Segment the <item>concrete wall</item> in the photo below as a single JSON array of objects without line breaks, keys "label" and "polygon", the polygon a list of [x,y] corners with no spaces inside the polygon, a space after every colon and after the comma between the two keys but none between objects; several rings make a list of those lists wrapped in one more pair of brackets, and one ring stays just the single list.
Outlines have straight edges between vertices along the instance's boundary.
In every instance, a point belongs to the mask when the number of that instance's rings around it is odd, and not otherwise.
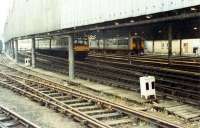
[{"label": "concrete wall", "polygon": [[194,47],[198,47],[200,51],[200,39],[185,39],[187,40],[183,40],[182,43],[182,50],[185,55],[189,55],[193,53],[193,49]]},{"label": "concrete wall", "polygon": [[153,52],[153,41],[145,41],[145,51],[146,53]]},{"label": "concrete wall", "polygon": [[155,50],[155,53],[160,53],[167,54],[168,52],[168,41],[166,40],[161,40],[159,41],[155,41],[154,44],[155,49],[154,47]]},{"label": "concrete wall", "polygon": [[[193,48],[195,48],[195,47],[200,49],[200,39],[183,39],[182,42],[182,54],[185,55],[196,55],[193,52]],[[156,40],[158,41],[154,41],[155,42],[154,45],[154,49],[155,49],[154,53],[157,54],[168,54],[168,41],[166,40]],[[180,40],[173,40],[172,43],[172,51],[173,55],[179,55],[180,51]],[[152,52],[153,44],[152,46],[153,42],[153,41],[145,41],[146,52],[148,52],[146,53]]]},{"label": "concrete wall", "polygon": [[38,33],[51,31],[66,28],[85,25],[107,21],[132,17],[166,11],[188,7],[196,5],[200,5],[200,0],[138,0],[80,0],[13,0],[13,6],[10,12],[5,28],[4,36],[6,41],[11,38],[25,35]]}]

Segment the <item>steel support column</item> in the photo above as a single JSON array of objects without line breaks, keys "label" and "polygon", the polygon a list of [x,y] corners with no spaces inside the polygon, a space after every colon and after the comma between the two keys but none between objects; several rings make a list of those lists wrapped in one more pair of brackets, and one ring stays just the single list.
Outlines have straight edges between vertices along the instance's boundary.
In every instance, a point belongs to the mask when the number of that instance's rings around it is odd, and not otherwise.
[{"label": "steel support column", "polygon": [[74,65],[74,54],[73,43],[73,39],[70,35],[68,38],[68,58],[69,62],[68,60],[69,64],[69,79],[72,80],[75,78]]},{"label": "steel support column", "polygon": [[99,50],[100,48],[100,40],[98,38],[97,46]]},{"label": "steel support column", "polygon": [[9,55],[10,49],[10,40],[7,45],[7,55]]},{"label": "steel support column", "polygon": [[11,54],[10,53],[10,40],[7,44],[7,55]]},{"label": "steel support column", "polygon": [[15,61],[17,64],[18,60],[18,40],[15,40]]},{"label": "steel support column", "polygon": [[7,52],[7,41],[5,44],[5,55]]},{"label": "steel support column", "polygon": [[49,47],[51,50],[52,46],[52,39],[50,39],[49,42]]},{"label": "steel support column", "polygon": [[10,57],[11,51],[11,41],[9,41],[8,48],[8,54]]},{"label": "steel support column", "polygon": [[36,59],[35,54],[35,38],[32,38],[32,47],[31,51],[32,59],[31,58],[32,62],[32,67],[35,68],[35,63]]},{"label": "steel support column", "polygon": [[38,39],[37,44],[37,49],[39,49],[39,43],[40,41]]},{"label": "steel support column", "polygon": [[172,26],[173,25],[169,24],[168,29],[168,58],[169,64],[171,62],[172,50]]},{"label": "steel support column", "polygon": [[10,40],[9,45],[9,52],[8,54],[11,58],[12,46],[12,40]]},{"label": "steel support column", "polygon": [[106,56],[106,52],[105,45],[106,47],[105,41],[105,37],[103,40],[103,55]]},{"label": "steel support column", "polygon": [[11,55],[14,60],[15,57],[15,53],[14,44],[14,40],[12,40],[11,43]]},{"label": "steel support column", "polygon": [[182,56],[182,39],[180,39],[180,56]]},{"label": "steel support column", "polygon": [[152,52],[154,55],[155,51],[155,41],[153,39],[152,46]]},{"label": "steel support column", "polygon": [[8,42],[5,42],[5,54],[7,54],[8,48]]}]

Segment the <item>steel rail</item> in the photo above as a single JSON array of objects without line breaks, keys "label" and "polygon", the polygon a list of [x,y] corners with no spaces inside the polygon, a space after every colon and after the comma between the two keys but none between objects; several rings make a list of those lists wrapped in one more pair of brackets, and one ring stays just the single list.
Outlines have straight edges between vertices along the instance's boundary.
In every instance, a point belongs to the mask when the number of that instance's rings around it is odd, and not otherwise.
[{"label": "steel rail", "polygon": [[[156,75],[159,80],[159,83],[161,83],[158,90],[162,92],[165,96],[166,94],[166,92],[170,91],[170,94],[167,96],[172,96],[178,98],[179,96],[179,101],[186,102],[184,103],[189,103],[195,105],[199,105],[199,103],[197,99],[198,96],[199,98],[198,91],[190,90],[192,89],[187,90],[188,87],[192,87],[197,89],[200,88],[195,86],[191,83],[195,83],[194,80],[197,82],[198,81],[196,77],[192,78],[188,76],[184,76],[183,76],[179,74],[185,73],[185,71],[180,71],[176,72],[178,76],[173,75],[175,74],[165,74],[166,77],[170,77],[170,79],[168,80],[162,79],[162,78],[164,74],[160,72]],[[133,80],[126,79],[122,76],[120,77],[117,75],[108,75],[111,73],[107,72],[111,69],[118,71],[119,70],[113,67],[109,67],[107,68],[104,66],[101,65],[101,66],[97,68],[100,68],[99,74],[104,75],[110,79],[112,79],[111,76],[114,76],[115,78],[125,82],[125,80],[131,82],[133,82]],[[87,72],[83,72],[87,74],[89,73],[89,76],[87,76],[85,76],[90,78],[91,76],[90,77],[91,74],[93,76],[91,79],[92,80],[94,79],[92,78],[98,74],[95,74],[94,70],[90,70],[93,66],[96,70],[96,68],[93,64],[89,64],[88,67],[87,66],[88,65],[82,62],[78,62],[78,64],[80,64],[85,67],[85,65],[88,68],[85,69],[81,68],[78,66],[77,65],[78,73],[82,73],[78,70],[87,70],[89,71]],[[171,86],[171,84],[175,85],[179,85],[180,79],[185,81],[186,79],[189,80],[189,84],[188,82],[183,82],[181,88]],[[59,70],[59,72],[63,73],[67,72],[67,70],[63,70],[64,66],[63,68],[59,67],[59,65],[56,65],[51,68],[61,68],[63,71]],[[127,70],[129,69],[125,70],[121,70],[120,68],[119,72],[120,74],[124,74],[124,71],[126,71],[129,75],[129,73],[131,74],[133,73]],[[186,72],[187,74],[187,75],[191,74],[193,77],[193,75],[199,77],[197,73],[191,73]],[[164,71],[168,73],[172,70],[160,69],[159,70],[160,71]],[[152,67],[152,70],[154,70],[158,71],[158,68],[154,67]],[[122,87],[120,84],[119,87],[125,88],[128,88],[128,86],[126,87],[125,85]],[[104,67],[105,67],[107,73],[101,73],[104,71]],[[166,86],[162,83],[166,83],[170,86],[168,87]],[[139,89],[132,88],[132,89],[137,91]],[[76,74],[81,78],[84,78],[80,75]],[[112,83],[118,84],[118,83],[113,81]],[[101,78],[103,78],[98,75],[97,77]],[[119,64],[120,63],[116,63],[112,62],[112,63],[117,64]],[[90,73],[89,72],[93,72],[93,75]],[[145,71],[145,73],[149,72],[150,71]],[[54,58],[53,61],[57,58],[53,57]],[[106,61],[102,61],[103,63]],[[139,77],[137,73],[136,76],[138,76]],[[106,82],[109,83],[109,81]],[[129,86],[129,87],[133,87],[131,86]],[[134,73],[133,75],[135,76]],[[190,99],[192,100],[187,100]],[[42,61],[41,59],[40,61]],[[48,61],[47,63],[49,63]],[[121,64],[123,64],[122,62]],[[141,67],[140,65],[139,67]],[[82,76],[84,76],[83,74]],[[97,81],[99,81],[98,79]],[[181,98],[180,96],[181,94]],[[185,88],[187,89],[184,89]],[[193,102],[190,102],[191,101]]]},{"label": "steel rail", "polygon": [[[183,68],[187,71],[193,73],[198,73],[197,69],[200,69],[200,63],[196,62],[189,62],[179,61],[171,60],[170,64],[168,61],[168,60],[155,59],[149,58],[145,58],[131,57],[130,59],[121,57],[108,56],[104,57],[106,56],[97,56],[89,55],[89,57],[93,59],[93,58],[100,59],[108,59],[113,61],[126,62],[139,63],[155,65],[161,67],[165,66],[166,67],[169,69],[176,69],[176,68],[181,66]],[[179,67],[177,70],[180,70],[181,71]],[[192,70],[193,69],[195,70]]]},{"label": "steel rail", "polygon": [[[139,118],[154,124],[163,128],[181,128],[183,127],[176,124],[174,124],[165,120],[163,120],[156,116],[154,116],[145,112],[141,111],[134,110],[129,108],[125,106],[120,105],[100,98],[93,95],[93,96],[90,95],[86,93],[84,93],[76,89],[75,89],[68,87],[63,87],[63,86],[52,81],[46,80],[44,81],[51,84],[50,85],[41,82],[37,82],[30,80],[22,78],[27,82],[28,81],[32,83],[32,82],[36,84],[37,83],[42,84],[46,86],[48,86],[52,88],[57,89],[64,92],[69,93],[73,93],[74,95],[78,95],[79,97],[83,97],[89,99],[87,100],[92,100],[98,102],[107,106],[111,106],[113,108],[120,110],[129,114],[131,114]],[[68,91],[68,89],[72,90],[73,91]]]},{"label": "steel rail", "polygon": [[[182,94],[182,93],[186,92],[184,93],[187,94],[189,96],[199,97],[199,96],[192,93],[191,92],[190,96],[188,92],[190,92],[193,90],[189,91],[191,90],[186,90],[186,88],[183,92],[183,89],[173,87],[169,87],[169,89],[167,89],[168,90],[172,90],[173,92],[172,91],[171,95],[177,94],[174,96],[178,96],[179,95],[178,93]],[[177,81],[169,80],[163,80],[162,78],[158,77],[160,82],[163,83],[163,82],[167,82],[168,84],[172,83],[177,85],[179,82],[180,81],[175,80]],[[190,85],[187,83],[183,83],[182,85],[185,87],[192,87],[199,88],[192,85]],[[162,85],[161,88],[159,85],[159,87],[164,90],[168,87],[166,86]],[[109,68],[105,68],[107,69],[106,71],[110,70],[109,71],[111,70],[109,69],[113,69],[117,70],[116,68],[110,67]],[[101,69],[102,72],[105,66],[102,67],[102,64],[101,67],[102,68],[98,67]],[[105,76],[111,78],[109,77],[113,75],[108,76],[109,72],[108,74],[104,74]],[[199,102],[194,102],[194,106],[195,105],[199,104]],[[187,79],[191,81],[193,79],[191,78],[187,78],[186,76]],[[94,71],[91,70],[92,73],[93,71],[93,76],[95,76]],[[90,65],[90,68],[94,67],[94,65]],[[57,65],[56,64],[54,68],[56,68],[56,66],[60,67]],[[121,73],[124,71],[126,71],[126,70],[120,70],[122,71]],[[87,70],[90,71],[88,66]],[[187,102],[185,99],[184,102]],[[127,74],[129,71],[127,70]],[[183,72],[179,72],[177,73],[181,73]],[[194,74],[192,75],[196,75],[198,74]],[[121,78],[119,79],[123,79],[125,78]],[[179,99],[183,100],[182,98]],[[63,66],[62,70],[64,68]],[[78,69],[80,68],[78,67],[77,67]],[[180,75],[181,79],[182,79],[182,78]],[[86,65],[88,64],[83,64]],[[156,68],[151,68],[154,69]],[[63,70],[66,71],[68,70]],[[132,74],[131,71],[130,73]],[[162,77],[162,74],[161,75]]]},{"label": "steel rail", "polygon": [[[87,97],[85,98],[91,99],[98,102],[105,104],[109,106],[111,106],[117,109],[118,109],[128,112],[130,115],[130,113],[138,117],[144,119],[142,120],[148,121],[159,126],[166,128],[170,127],[174,128],[178,127],[176,128],[181,128],[181,126],[176,125],[166,121],[159,118],[146,113],[141,111],[138,111],[127,108],[127,107],[116,104],[114,104],[108,101],[101,99],[97,98],[99,97],[92,96],[92,97],[87,94],[81,92],[77,90],[67,87],[63,87],[63,86],[52,81],[51,81],[35,76],[32,77],[36,77],[38,78],[44,82],[45,82],[45,83],[38,82],[38,83],[34,81],[29,80],[22,78],[23,79],[27,82],[27,81],[39,84],[42,84],[51,88],[58,89],[61,91],[68,93],[72,93],[72,92],[67,90],[68,89],[73,90],[73,95],[74,94],[78,95],[82,97]],[[47,83],[48,84],[44,84],[46,83]],[[16,75],[15,77],[17,77]]]},{"label": "steel rail", "polygon": [[[12,118],[20,124],[24,126],[24,128],[40,128],[40,127],[34,124],[26,119],[15,112],[10,110],[2,105],[0,105],[0,112],[4,113],[5,115]],[[6,126],[2,123],[1,122],[0,120],[0,127],[6,128],[10,128]]]},{"label": "steel rail", "polygon": [[[22,94],[26,94],[30,95],[35,98],[42,100],[40,101],[45,101],[45,103],[51,104],[63,110],[68,113],[72,114],[72,115],[77,117],[81,119],[83,123],[84,122],[87,126],[87,123],[91,123],[89,124],[93,126],[91,127],[106,128],[111,128],[111,127],[95,119],[90,117],[87,115],[80,112],[69,106],[67,106],[64,104],[53,98],[48,96],[48,95],[43,94],[35,89],[13,78],[3,73],[0,73],[1,77],[3,76],[5,78],[10,80],[19,86],[21,86],[20,87],[17,87],[9,86],[9,88],[17,89],[15,90],[22,92]],[[4,82],[0,82],[2,84],[7,86],[9,85]],[[23,88],[19,88],[21,87],[22,87]],[[26,92],[29,91],[31,92]]]}]

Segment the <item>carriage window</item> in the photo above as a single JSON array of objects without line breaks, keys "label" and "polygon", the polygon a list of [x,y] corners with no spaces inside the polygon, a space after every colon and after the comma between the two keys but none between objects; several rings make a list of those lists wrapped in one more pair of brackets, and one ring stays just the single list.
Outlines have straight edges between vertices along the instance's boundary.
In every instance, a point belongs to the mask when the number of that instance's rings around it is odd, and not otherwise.
[{"label": "carriage window", "polygon": [[149,83],[146,83],[146,90],[149,90]]},{"label": "carriage window", "polygon": [[76,39],[75,42],[75,44],[84,44],[84,41],[81,39]]},{"label": "carriage window", "polygon": [[155,82],[152,82],[152,89],[155,89]]},{"label": "carriage window", "polygon": [[118,40],[114,38],[112,40],[113,45],[118,45]]},{"label": "carriage window", "polygon": [[74,40],[74,44],[77,44],[77,40]]},{"label": "carriage window", "polygon": [[128,40],[126,39],[122,40],[118,40],[118,44],[121,45],[128,45]]}]

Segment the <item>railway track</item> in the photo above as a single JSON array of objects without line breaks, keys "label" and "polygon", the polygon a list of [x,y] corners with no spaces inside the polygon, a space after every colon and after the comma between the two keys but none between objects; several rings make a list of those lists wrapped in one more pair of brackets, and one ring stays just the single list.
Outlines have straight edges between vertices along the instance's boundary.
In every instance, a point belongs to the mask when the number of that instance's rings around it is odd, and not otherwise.
[{"label": "railway track", "polygon": [[0,105],[0,128],[39,128],[39,127],[25,119],[19,115],[17,113],[13,112],[5,107]]},{"label": "railway track", "polygon": [[[115,85],[119,87],[125,88],[137,91],[139,91],[139,83],[138,78],[147,74],[156,76],[157,81],[157,85],[156,87],[159,92],[160,96],[167,98],[174,99],[182,102],[191,104],[199,106],[200,104],[199,100],[200,98],[199,89],[200,91],[200,82],[199,75],[194,73],[169,70],[151,67],[143,66],[135,66],[122,63],[116,63],[108,61],[96,60],[92,60],[88,62],[76,62],[76,67],[75,71],[77,76],[84,79],[88,79],[102,83],[106,84]],[[68,73],[68,67],[67,63],[64,59],[47,56],[38,54],[37,66],[41,68],[66,74]]]},{"label": "railway track", "polygon": [[151,56],[150,57],[148,56],[137,57],[135,56],[129,57],[123,56],[111,55],[107,55],[105,56],[101,55],[89,54],[88,61],[95,59],[108,60],[113,62],[117,62],[130,63],[134,65],[148,65],[156,67],[162,67],[169,68],[173,69],[182,70],[193,72],[198,72],[199,74],[200,68],[200,62],[199,62],[197,57],[195,57],[194,61],[188,60],[190,61],[184,60],[183,60],[176,58],[172,58],[170,62],[169,62],[167,58]]},{"label": "railway track", "polygon": [[87,126],[92,127],[108,128],[115,127],[120,128],[131,127],[159,126],[165,128],[180,128],[181,126],[174,124],[142,111],[136,111],[121,105],[112,103],[106,100],[93,96],[87,94],[79,91],[53,82],[33,75],[24,73],[8,67],[1,65],[3,70],[0,74],[1,87],[3,86],[28,97],[38,102],[43,105],[47,106],[67,115],[74,118],[74,119],[79,121]]},{"label": "railway track", "polygon": [[[166,55],[147,55],[137,56],[133,55],[129,56],[128,55],[112,54],[105,54],[107,55],[94,53],[90,53],[87,55],[92,56],[107,57],[112,57],[128,59],[128,58],[131,59],[141,59],[141,60],[145,59],[155,61],[159,61],[168,62],[168,56]],[[197,65],[199,61],[200,63],[200,57],[183,56],[172,56],[171,59],[172,62],[177,63],[181,62],[186,64],[189,63],[187,64],[193,63],[195,65],[196,63]]]}]

